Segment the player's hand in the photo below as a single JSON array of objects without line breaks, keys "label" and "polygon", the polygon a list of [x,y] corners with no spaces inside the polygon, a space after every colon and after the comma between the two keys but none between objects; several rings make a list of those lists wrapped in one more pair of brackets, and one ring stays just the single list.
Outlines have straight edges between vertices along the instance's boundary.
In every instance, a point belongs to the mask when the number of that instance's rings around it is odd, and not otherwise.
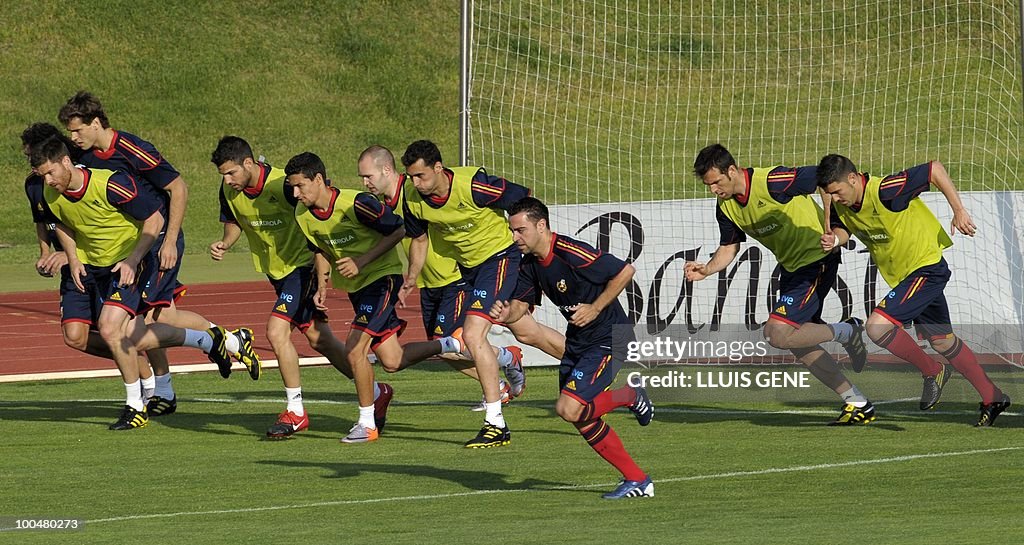
[{"label": "player's hand", "polygon": [[707,277],[706,268],[706,264],[695,262],[687,262],[684,266],[684,273],[687,280],[692,282],[697,281],[701,281]]},{"label": "player's hand", "polygon": [[325,312],[329,309],[326,305],[327,301],[327,288],[319,288],[315,294],[313,300],[316,309]]},{"label": "player's hand", "polygon": [[950,231],[951,236],[957,231],[958,231],[965,235],[973,237],[976,233],[977,229],[970,215],[964,207],[958,210],[955,209],[953,218],[951,222]]},{"label": "player's hand", "polygon": [[177,265],[178,253],[176,245],[176,241],[166,237],[165,240],[160,249],[158,254],[160,263],[159,264],[160,270],[164,271],[173,269]]},{"label": "player's hand", "polygon": [[47,255],[39,259],[36,263],[36,270],[41,276],[48,277],[52,277],[59,272],[62,267],[68,263],[67,257],[64,252],[52,252]]},{"label": "player's hand", "polygon": [[352,258],[347,257],[336,260],[336,269],[344,278],[352,278],[358,275],[360,267],[356,260]]},{"label": "player's hand", "polygon": [[829,232],[823,233],[820,239],[821,247],[823,252],[828,253],[832,251],[836,246],[839,237],[830,231]]},{"label": "player's hand", "polygon": [[511,310],[511,306],[508,301],[496,300],[492,306],[489,312],[491,318],[501,323],[507,323]]},{"label": "player's hand", "polygon": [[117,286],[122,287],[128,287],[134,285],[136,278],[136,269],[137,265],[133,265],[129,260],[124,260],[115,264],[111,270],[111,276],[116,276],[118,279]]},{"label": "player's hand", "polygon": [[68,262],[70,275],[76,287],[81,293],[85,293],[84,285],[82,281],[88,274],[83,263],[76,259],[72,262]]},{"label": "player's hand", "polygon": [[568,322],[579,327],[583,327],[593,322],[601,312],[592,304],[581,303],[569,308],[573,311],[572,317]]},{"label": "player's hand", "polygon": [[210,244],[209,248],[210,250],[211,258],[215,261],[221,261],[229,248],[221,239]]},{"label": "player's hand", "polygon": [[406,308],[406,300],[408,297],[416,287],[416,279],[411,279],[406,277],[398,293],[398,302],[397,306],[400,308]]}]

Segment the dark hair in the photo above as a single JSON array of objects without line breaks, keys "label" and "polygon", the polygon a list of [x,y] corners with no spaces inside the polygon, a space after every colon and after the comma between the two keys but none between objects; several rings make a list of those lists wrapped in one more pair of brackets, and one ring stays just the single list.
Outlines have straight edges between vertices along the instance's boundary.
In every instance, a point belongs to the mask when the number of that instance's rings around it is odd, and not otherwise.
[{"label": "dark hair", "polygon": [[359,161],[361,161],[367,157],[371,157],[376,165],[385,166],[390,166],[392,170],[395,170],[395,162],[394,157],[390,150],[380,145],[371,145],[362,152],[359,157]]},{"label": "dark hair", "polygon": [[43,142],[52,137],[59,137],[63,136],[60,130],[55,126],[46,122],[36,122],[26,128],[21,134],[21,139],[22,145],[31,147]]},{"label": "dark hair", "polygon": [[422,159],[427,167],[431,167],[437,163],[443,163],[441,153],[435,144],[428,140],[418,140],[409,145],[402,157],[402,163],[407,168],[418,161]]},{"label": "dark hair", "polygon": [[839,181],[845,176],[857,172],[856,167],[852,161],[844,156],[836,154],[830,154],[825,156],[821,159],[817,168],[816,177],[817,186],[824,188],[834,182]]},{"label": "dark hair", "polygon": [[525,213],[528,219],[535,224],[543,219],[550,229],[549,212],[547,206],[541,201],[533,197],[525,197],[515,202],[508,210],[509,217],[522,213]]},{"label": "dark hair", "polygon": [[109,128],[109,121],[101,103],[97,97],[86,91],[80,91],[67,101],[67,102],[60,110],[58,114],[59,121],[66,126],[73,118],[77,117],[81,119],[82,123],[89,124],[95,119],[99,119],[103,128]]},{"label": "dark hair", "polygon": [[728,150],[720,144],[716,143],[705,147],[698,154],[695,160],[693,168],[697,177],[702,178],[713,167],[724,173],[727,171],[730,166],[737,166],[736,161]]},{"label": "dark hair", "polygon": [[32,146],[29,159],[31,167],[36,168],[47,162],[59,162],[65,157],[70,157],[68,149],[63,140],[59,138],[50,138],[42,142]]},{"label": "dark hair", "polygon": [[228,135],[221,138],[211,157],[211,161],[215,166],[219,167],[229,161],[241,165],[246,158],[253,159],[253,154],[250,146],[243,138]]},{"label": "dark hair", "polygon": [[325,183],[327,180],[326,169],[321,159],[315,154],[311,152],[303,152],[291,158],[285,166],[285,172],[287,176],[301,173],[307,178],[311,180],[315,178],[316,174],[320,174]]}]

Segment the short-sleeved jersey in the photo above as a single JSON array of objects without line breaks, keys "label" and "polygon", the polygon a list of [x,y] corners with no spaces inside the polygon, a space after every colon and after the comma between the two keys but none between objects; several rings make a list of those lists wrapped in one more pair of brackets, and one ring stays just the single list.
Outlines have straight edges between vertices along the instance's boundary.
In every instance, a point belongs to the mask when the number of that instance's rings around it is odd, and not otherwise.
[{"label": "short-sleeved jersey", "polygon": [[471,268],[481,264],[489,258],[512,245],[511,233],[504,213],[513,203],[529,195],[529,189],[499,177],[488,175],[484,169],[479,167],[456,167],[443,169],[450,182],[449,195],[439,199],[432,196],[425,196],[416,191],[406,192],[404,200],[404,218],[407,236],[416,238],[426,233],[432,245],[439,254],[452,258],[464,267]]},{"label": "short-sleeved jersey", "polygon": [[282,279],[299,267],[308,266],[313,259],[307,240],[295,219],[297,200],[285,182],[285,172],[263,163],[257,163],[260,171],[255,184],[240,191],[236,191],[226,184],[221,183],[220,200],[220,217],[222,222],[236,223],[247,237],[255,269],[275,280]]},{"label": "short-sleeved jersey", "polygon": [[35,174],[30,174],[25,181],[25,193],[30,205],[31,212],[34,223],[44,225],[47,237],[46,241],[57,251],[62,251],[63,249],[56,235],[55,230],[56,219],[51,216],[48,212],[43,194],[45,184],[43,178]]},{"label": "short-sleeved jersey", "polygon": [[857,206],[847,207],[833,201],[832,226],[844,228],[859,239],[868,249],[880,272],[889,286],[895,287],[917,269],[938,263],[942,258],[942,251],[954,243],[926,204],[917,197],[929,187],[931,162],[889,176],[879,177],[862,174],[860,179],[863,189],[862,202]]},{"label": "short-sleeved jersey", "polygon": [[[437,254],[428,238],[428,246],[426,258],[416,283],[418,288],[441,288],[461,279],[462,275],[457,263],[454,259]],[[411,183],[406,175],[402,174],[397,184],[396,191],[392,199],[383,199],[384,203],[400,215],[404,214],[404,208],[403,203],[406,184]],[[407,256],[411,245],[411,238],[407,237],[402,240]]]},{"label": "short-sleeved jersey", "polygon": [[[328,257],[332,264],[341,258],[361,256],[370,250],[384,237],[402,227],[402,219],[370,193],[331,187],[331,199],[328,207],[323,210],[313,209],[302,206],[295,207],[295,216],[300,228],[308,240]],[[332,282],[334,287],[350,293],[357,291],[383,276],[395,274],[401,275],[404,270],[397,245],[372,262],[364,266],[354,278],[344,278],[332,266]]]},{"label": "short-sleeved jersey", "polygon": [[163,211],[162,204],[153,192],[137,182],[128,173],[79,167],[85,179],[82,187],[75,191],[67,191],[62,194],[48,186],[44,188],[43,195],[47,210],[61,223],[74,231],[78,257],[83,263],[100,267],[111,266],[130,255],[138,240],[142,224],[148,217]]},{"label": "short-sleeved jersey", "polygon": [[165,207],[169,207],[169,197],[166,192],[166,186],[180,176],[179,172],[167,161],[151,143],[127,132],[115,131],[110,147],[106,150],[89,150],[82,155],[79,162],[88,167],[127,172],[138,180],[147,182],[159,191]]},{"label": "short-sleeved jersey", "polygon": [[820,237],[824,230],[823,226],[824,216],[822,208],[811,196],[816,190],[816,167],[791,168],[779,166],[771,168],[759,168],[743,169],[747,189],[743,195],[719,202],[716,213],[721,233],[721,243],[725,245],[741,242],[746,238],[736,231],[752,236],[771,251],[785,270],[791,272],[823,258],[820,246]]},{"label": "short-sleeved jersey", "polygon": [[[612,255],[602,252],[588,244],[553,232],[552,245],[545,259],[541,260],[534,254],[528,254],[522,258],[514,298],[532,304],[539,304],[541,293],[545,294],[556,305],[567,320],[571,319],[574,305],[593,303],[604,291],[608,282],[623,270],[627,263]],[[582,328],[569,323],[565,334],[567,354],[579,354],[594,346],[612,346],[613,326],[621,324],[633,325],[617,299],[600,312],[594,321]]]}]

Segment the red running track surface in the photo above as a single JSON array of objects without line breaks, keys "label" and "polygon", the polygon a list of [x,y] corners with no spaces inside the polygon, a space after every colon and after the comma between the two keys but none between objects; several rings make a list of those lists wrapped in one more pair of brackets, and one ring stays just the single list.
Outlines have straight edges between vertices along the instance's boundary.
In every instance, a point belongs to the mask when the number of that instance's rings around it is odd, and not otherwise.
[{"label": "red running track surface", "polygon": [[[0,294],[0,375],[65,371],[108,369],[116,368],[112,361],[84,354],[64,345],[60,325],[59,294],[55,291]],[[195,312],[226,328],[249,327],[256,333],[255,346],[261,357],[271,360],[275,357],[265,337],[266,324],[276,299],[272,286],[267,281],[203,284],[190,285],[186,294],[178,303],[179,308]],[[331,290],[329,297],[329,320],[335,334],[343,343],[354,315],[347,297],[343,292]],[[408,306],[399,310],[399,316],[408,321],[408,327],[402,338],[403,342],[423,340],[427,337],[423,328],[417,291],[408,301]],[[207,357],[197,349],[175,348],[167,351],[172,366],[178,364],[208,363]],[[310,348],[304,336],[295,329],[292,338],[301,358],[321,356]]]}]

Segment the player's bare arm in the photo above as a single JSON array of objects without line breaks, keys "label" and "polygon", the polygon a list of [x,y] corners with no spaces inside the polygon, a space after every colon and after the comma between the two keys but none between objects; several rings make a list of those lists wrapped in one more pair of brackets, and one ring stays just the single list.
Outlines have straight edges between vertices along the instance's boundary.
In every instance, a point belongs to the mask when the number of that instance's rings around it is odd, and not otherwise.
[{"label": "player's bare arm", "polygon": [[159,212],[154,212],[144,222],[137,241],[132,253],[125,259],[115,264],[110,272],[119,277],[118,283],[122,286],[129,286],[135,283],[138,266],[151,248],[160,232],[164,222],[164,216]]},{"label": "player's bare arm", "polygon": [[931,163],[929,182],[940,190],[946,199],[954,214],[950,226],[950,235],[958,231],[968,236],[974,236],[977,229],[969,213],[963,204],[952,180],[943,164],[937,160]]},{"label": "player's bare arm", "polygon": [[498,300],[494,304],[489,312],[490,317],[507,325],[515,322],[522,318],[529,310],[529,304],[519,300],[503,301]]},{"label": "player's bare arm", "polygon": [[834,248],[842,246],[846,244],[850,237],[849,232],[842,228],[834,228],[829,231],[821,235],[821,243],[822,251],[826,253],[831,252]]},{"label": "player's bare arm", "polygon": [[359,256],[342,258],[336,261],[336,268],[341,275],[347,278],[352,278],[356,276],[363,267],[372,262],[393,248],[400,243],[405,234],[404,227],[399,226],[395,231],[379,240],[369,251]]},{"label": "player's bare arm", "polygon": [[684,273],[688,281],[700,281],[726,268],[735,258],[738,254],[739,250],[739,243],[734,244],[723,245],[718,248],[708,263],[688,262],[684,265]]},{"label": "player's bare arm", "polygon": [[618,274],[608,281],[602,293],[590,304],[582,303],[577,305],[573,308],[574,312],[570,323],[582,328],[592,322],[606,307],[612,303],[629,284],[635,273],[635,267],[627,263]]},{"label": "player's bare arm", "polygon": [[159,250],[160,268],[165,271],[174,267],[178,258],[176,243],[183,221],[188,193],[187,185],[179,175],[164,188],[170,196],[169,210],[164,242]]},{"label": "player's bare arm", "polygon": [[327,296],[331,273],[330,264],[326,257],[321,252],[316,252],[314,259],[314,268],[316,276],[317,290],[314,296],[314,304],[318,310],[327,311]]},{"label": "player's bare arm", "polygon": [[210,244],[210,248],[211,258],[216,261],[222,260],[225,254],[237,241],[242,233],[241,229],[236,223],[230,222],[224,222],[222,239],[214,242]]},{"label": "player's bare arm", "polygon": [[422,235],[412,239],[409,250],[409,260],[407,272],[402,286],[398,294],[399,300],[398,307],[405,308],[405,301],[408,296],[416,287],[416,281],[420,273],[425,262],[428,248],[428,241],[426,233]]},{"label": "player's bare arm", "polygon": [[85,289],[81,279],[88,275],[83,264],[78,258],[74,231],[63,224],[57,224],[55,231],[57,237],[66,256],[69,269],[70,275],[76,287],[80,292],[84,293]]}]

